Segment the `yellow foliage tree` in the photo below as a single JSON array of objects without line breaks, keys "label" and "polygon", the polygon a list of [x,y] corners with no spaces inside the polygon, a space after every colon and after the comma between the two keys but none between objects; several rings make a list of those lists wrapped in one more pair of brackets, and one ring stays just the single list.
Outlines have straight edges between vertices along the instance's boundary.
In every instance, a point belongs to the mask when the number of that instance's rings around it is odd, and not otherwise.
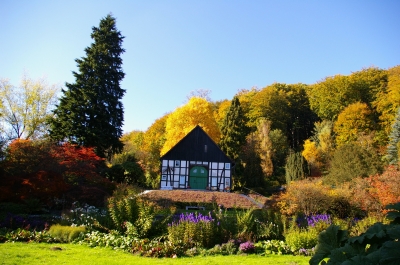
[{"label": "yellow foliage tree", "polygon": [[265,176],[270,176],[273,174],[273,170],[274,170],[272,161],[273,153],[273,148],[271,140],[269,136],[271,126],[271,122],[270,121],[265,119],[261,119],[256,132],[258,139],[258,150],[261,161],[260,166],[261,164],[262,171],[264,172]]},{"label": "yellow foliage tree", "polygon": [[304,147],[302,154],[303,156],[312,167],[320,168],[322,166],[321,157],[321,153],[320,149],[316,146],[316,143],[308,139],[304,142],[303,149]]},{"label": "yellow foliage tree", "polygon": [[225,100],[219,103],[218,108],[214,111],[214,117],[216,121],[219,126],[219,128],[221,128],[223,124],[225,117],[231,104],[231,101],[229,100]]},{"label": "yellow foliage tree", "polygon": [[164,145],[161,151],[161,155],[163,155],[171,149],[175,145],[197,125],[201,126],[204,131],[216,142],[218,142],[220,137],[220,132],[217,123],[214,118],[213,111],[211,105],[208,101],[203,98],[197,97],[192,97],[187,104],[183,106],[178,108],[173,112],[169,115],[166,121],[166,140]]},{"label": "yellow foliage tree", "polygon": [[50,85],[45,78],[43,78],[36,80],[32,79],[25,73],[22,77],[20,86],[17,87],[10,84],[8,79],[0,79],[0,120],[3,124],[2,130],[3,128],[9,140],[18,138],[29,139],[38,139],[43,137],[47,134],[48,128],[47,120],[51,115],[51,110],[57,102],[57,94],[60,90],[59,86],[55,85]]},{"label": "yellow foliage tree", "polygon": [[347,143],[351,142],[356,141],[361,134],[370,134],[373,129],[373,122],[371,118],[371,111],[368,106],[364,103],[357,102],[349,105],[340,113],[337,120],[334,125],[334,130],[336,134],[336,142],[338,146]]},{"label": "yellow foliage tree", "polygon": [[373,103],[377,111],[381,114],[379,118],[382,126],[387,136],[390,134],[392,122],[394,121],[396,116],[397,110],[400,106],[400,64],[387,70],[388,77],[388,81],[386,89],[381,90],[383,91],[378,92],[376,100]]},{"label": "yellow foliage tree", "polygon": [[302,155],[307,161],[311,167],[311,175],[319,175],[325,168],[332,154],[335,149],[335,140],[333,134],[333,122],[324,120],[326,121],[318,122],[314,124],[315,128],[313,137],[304,141]]}]

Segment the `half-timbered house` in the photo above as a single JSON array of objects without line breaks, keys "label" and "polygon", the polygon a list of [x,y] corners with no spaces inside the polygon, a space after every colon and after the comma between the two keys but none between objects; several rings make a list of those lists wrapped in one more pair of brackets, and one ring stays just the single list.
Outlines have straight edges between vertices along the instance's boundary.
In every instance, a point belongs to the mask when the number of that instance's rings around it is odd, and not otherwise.
[{"label": "half-timbered house", "polygon": [[207,134],[202,128],[198,125],[165,154],[160,158],[161,162],[161,172],[160,189],[194,189],[205,190],[228,191],[231,189],[232,179],[232,171],[234,164],[232,160],[226,156],[222,150],[218,146]]}]

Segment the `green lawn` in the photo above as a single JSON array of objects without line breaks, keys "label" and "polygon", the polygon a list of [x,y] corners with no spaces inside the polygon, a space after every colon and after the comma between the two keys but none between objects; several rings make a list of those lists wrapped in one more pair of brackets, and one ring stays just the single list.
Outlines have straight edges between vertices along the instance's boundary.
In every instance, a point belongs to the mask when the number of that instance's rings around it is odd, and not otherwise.
[{"label": "green lawn", "polygon": [[[177,258],[176,259],[166,258],[160,259],[139,257],[125,252],[112,250],[105,248],[92,248],[83,245],[67,244],[24,243],[8,243],[0,244],[0,264],[30,265],[35,264],[55,264],[59,265],[64,264],[79,265],[96,264],[119,264],[123,265],[130,264],[141,265],[164,264],[190,264],[194,265],[225,264],[235,265],[244,264],[258,264],[266,265],[271,264],[304,265],[308,264],[309,257],[297,256],[278,255],[262,256],[253,255],[241,256],[215,256],[209,257]],[[63,250],[51,250],[53,246],[61,247]]]}]

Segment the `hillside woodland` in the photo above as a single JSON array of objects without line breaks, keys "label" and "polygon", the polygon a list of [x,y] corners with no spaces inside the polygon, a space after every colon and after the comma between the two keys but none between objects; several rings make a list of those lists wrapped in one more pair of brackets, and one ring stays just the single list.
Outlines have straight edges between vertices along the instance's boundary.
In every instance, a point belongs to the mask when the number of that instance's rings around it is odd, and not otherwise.
[{"label": "hillside woodland", "polygon": [[[397,151],[398,135],[396,124],[400,102],[400,66],[385,70],[374,67],[366,68],[348,75],[337,75],[325,78],[314,84],[289,84],[275,83],[260,89],[254,88],[239,91],[232,100],[211,101],[202,93],[196,94],[184,105],[158,119],[145,131],[133,131],[122,136],[125,146],[122,154],[114,156],[114,161],[121,160],[123,156],[131,155],[135,157],[143,169],[142,186],[157,188],[159,181],[159,157],[167,151],[198,123],[211,137],[236,163],[234,189],[239,190],[243,187],[255,188],[263,194],[263,188],[288,184],[292,181],[309,177],[321,178],[325,184],[338,185],[358,177],[366,177],[382,173],[387,165],[397,165],[398,155]],[[241,116],[234,115],[235,109],[239,109]]]}]

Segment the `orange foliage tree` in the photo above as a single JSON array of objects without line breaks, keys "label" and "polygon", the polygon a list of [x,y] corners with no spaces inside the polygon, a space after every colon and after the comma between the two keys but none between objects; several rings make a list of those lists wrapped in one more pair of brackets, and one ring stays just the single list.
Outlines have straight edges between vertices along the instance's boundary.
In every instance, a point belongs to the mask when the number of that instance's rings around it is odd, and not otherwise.
[{"label": "orange foliage tree", "polygon": [[34,198],[50,206],[54,205],[54,199],[63,199],[71,202],[77,200],[86,201],[94,204],[101,204],[103,200],[101,197],[112,191],[112,184],[106,179],[101,176],[99,172],[103,164],[103,159],[97,156],[94,152],[93,148],[79,147],[69,144],[58,145],[45,141],[15,140],[8,147],[5,161],[1,162],[4,170],[0,187],[0,201],[12,201],[16,202]]}]

